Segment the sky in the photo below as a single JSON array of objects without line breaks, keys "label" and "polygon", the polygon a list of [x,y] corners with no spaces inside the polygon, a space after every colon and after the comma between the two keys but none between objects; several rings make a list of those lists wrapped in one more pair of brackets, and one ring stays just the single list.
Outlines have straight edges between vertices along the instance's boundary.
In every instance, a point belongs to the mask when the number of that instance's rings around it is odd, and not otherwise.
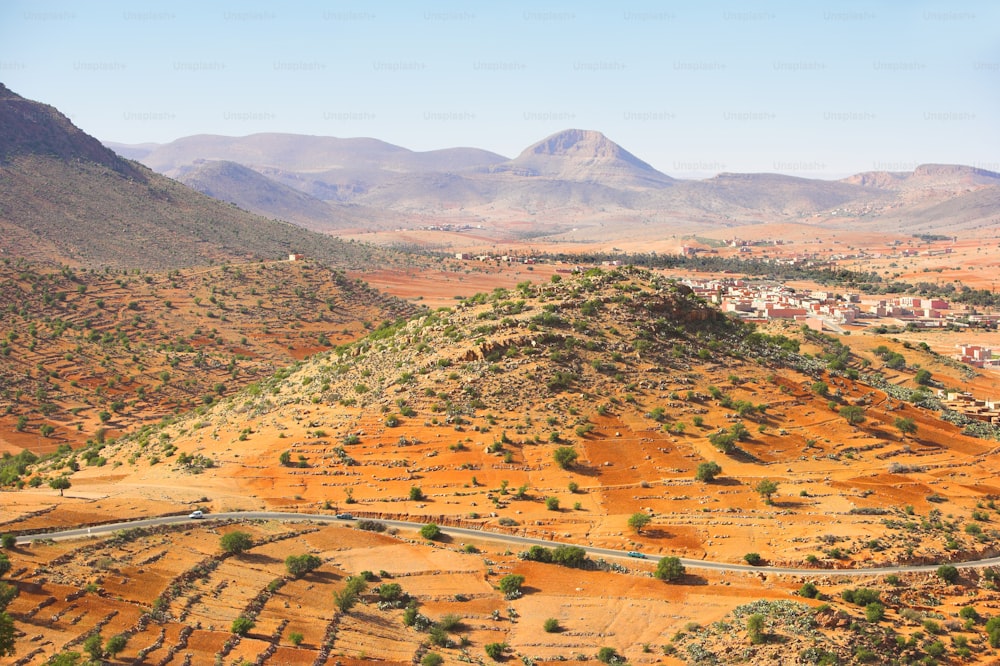
[{"label": "sky", "polygon": [[773,172],[827,179],[870,170],[906,171],[924,163],[959,163],[1000,172],[1000,3],[994,1],[690,2],[474,2],[232,1],[4,0],[0,5],[0,81],[20,95],[56,106],[83,130],[106,142],[162,143],[193,134],[243,135],[266,132],[376,138],[417,151],[470,145],[512,157],[548,135],[568,128],[595,129],[659,170],[678,177],[710,176],[720,172]]}]

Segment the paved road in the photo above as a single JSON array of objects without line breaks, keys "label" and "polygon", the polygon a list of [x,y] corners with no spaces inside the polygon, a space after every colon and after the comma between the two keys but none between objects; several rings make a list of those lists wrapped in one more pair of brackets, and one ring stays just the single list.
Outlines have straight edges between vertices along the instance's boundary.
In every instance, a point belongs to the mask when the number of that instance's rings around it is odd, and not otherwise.
[{"label": "paved road", "polygon": [[[680,558],[686,568],[723,572],[752,572],[800,576],[830,575],[852,577],[936,571],[938,564],[890,566],[856,569],[839,569],[756,566]],[[180,515],[136,520],[54,532],[22,535],[17,538],[17,544],[24,544],[43,539],[63,540],[105,535],[124,529],[184,523],[196,524],[203,521]],[[442,533],[451,537],[467,537],[471,539],[484,539],[512,545],[529,547],[533,545],[552,547],[563,545],[581,546],[591,557],[634,559],[624,551],[465,528],[442,527]],[[304,521],[344,524],[353,524],[358,519],[346,520],[329,515],[307,514],[284,512],[227,512],[206,514],[205,519]],[[951,564],[959,568],[979,568],[1000,565],[1000,557]],[[418,529],[426,523],[392,520],[378,520],[389,527],[404,529]],[[641,559],[657,561],[661,555],[643,555]]]}]

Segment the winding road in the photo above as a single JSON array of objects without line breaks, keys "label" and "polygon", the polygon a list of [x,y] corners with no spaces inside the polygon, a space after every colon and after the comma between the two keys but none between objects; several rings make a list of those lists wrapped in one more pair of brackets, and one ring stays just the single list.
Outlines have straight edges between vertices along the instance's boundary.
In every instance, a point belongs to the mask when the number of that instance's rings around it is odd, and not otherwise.
[{"label": "winding road", "polygon": [[[224,512],[205,515],[203,519],[190,518],[187,514],[126,521],[60,531],[21,535],[17,537],[17,545],[27,544],[37,540],[67,540],[107,535],[123,529],[149,527],[186,523],[196,524],[208,520],[272,520],[288,522],[311,522],[347,525],[355,523],[359,518],[346,519],[325,515],[284,512]],[[854,569],[827,569],[823,568],[755,566],[680,558],[684,568],[720,572],[758,573],[797,576],[814,576],[818,575],[852,577],[913,573],[934,573],[940,564],[914,565],[900,565]],[[554,547],[567,545],[582,547],[591,557],[659,560],[660,555],[643,555],[639,558],[619,550],[457,527],[441,527],[442,534],[452,537],[464,537],[489,540],[510,545]],[[1000,556],[972,561],[948,563],[960,569],[1000,566]],[[388,527],[419,530],[426,523],[378,519]]]}]

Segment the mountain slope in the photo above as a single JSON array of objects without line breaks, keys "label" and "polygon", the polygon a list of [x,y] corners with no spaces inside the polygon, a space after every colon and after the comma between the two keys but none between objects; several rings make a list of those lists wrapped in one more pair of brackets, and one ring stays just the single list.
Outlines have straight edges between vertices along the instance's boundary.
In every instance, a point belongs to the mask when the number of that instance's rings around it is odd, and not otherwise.
[{"label": "mountain slope", "polygon": [[[920,216],[923,231],[940,232],[989,224],[991,195],[984,194],[963,202],[959,200],[978,190],[1000,187],[998,173],[955,165],[922,165],[910,173],[870,172],[835,181],[770,174],[723,174],[703,180],[674,180],[596,131],[566,129],[535,143],[510,160],[486,151],[464,148],[419,153],[370,138],[346,139],[279,134],[259,134],[246,137],[194,136],[153,148],[142,160],[160,172],[180,177],[200,159],[234,161],[274,181],[326,202],[361,207],[337,208],[339,225],[347,218],[351,229],[380,230],[453,222],[477,224],[500,236],[585,227],[610,239],[649,233],[651,224],[666,236],[675,232],[680,221],[689,231],[793,220],[812,225],[835,210],[838,226],[867,230],[879,223],[896,231]],[[313,228],[332,229],[328,214],[314,202],[287,197],[283,205],[236,196],[222,174],[205,175],[198,188],[213,192],[259,213],[282,217]],[[924,211],[933,207],[940,217],[929,219]],[[529,230],[524,220],[545,220]],[[147,146],[123,147],[145,153]],[[262,192],[275,188],[260,182]]]},{"label": "mountain slope", "polygon": [[124,177],[145,182],[145,176],[136,165],[120,157],[106,148],[99,141],[78,129],[62,114],[52,106],[25,99],[0,84],[0,165],[9,163],[21,156],[38,156],[75,159],[100,165],[114,171]]},{"label": "mountain slope", "polygon": [[315,229],[317,221],[327,220],[329,229],[336,226],[336,213],[327,203],[271,179],[247,167],[228,161],[198,161],[192,165],[181,169],[175,178],[195,190],[221,201],[232,202],[241,208]]},{"label": "mountain slope", "polygon": [[879,171],[856,174],[845,179],[842,182],[895,191],[925,190],[934,189],[959,192],[991,186],[1000,186],[1000,174],[982,169],[959,165],[924,164],[916,167],[913,172],[889,172]]},{"label": "mountain slope", "polygon": [[[0,356],[0,411],[0,453],[24,446],[38,455],[66,443],[80,445],[103,428],[122,433],[182,409],[193,409],[231,393],[305,356],[360,337],[365,331],[362,322],[392,320],[417,312],[412,304],[389,297],[339,271],[323,269],[311,261],[232,264],[140,274],[51,268],[21,261],[0,262],[0,302],[18,306],[0,308],[0,330],[5,331]],[[23,397],[6,403],[16,393]]]},{"label": "mountain slope", "polygon": [[472,148],[456,148],[422,152],[413,151],[372,138],[343,138],[274,133],[262,133],[241,137],[202,135],[187,137],[157,147],[142,158],[143,163],[161,173],[169,173],[199,159],[233,161],[255,169],[274,168],[296,172],[317,172],[337,169],[403,171],[459,171],[500,162],[507,158],[491,152]]},{"label": "mountain slope", "polygon": [[360,267],[371,264],[372,250],[306,231],[298,226],[261,218],[198,193],[139,164],[123,159],[72,125],[67,118],[51,107],[27,100],[4,88],[0,103],[0,153],[5,157],[0,167],[0,254],[89,266],[141,267],[155,270],[250,258],[277,258],[304,251],[319,260]]},{"label": "mountain slope", "polygon": [[[990,441],[973,439],[929,409],[904,401],[888,411],[881,375],[865,383],[874,354],[847,353],[848,370],[831,372],[820,356],[839,344],[789,325],[777,337],[756,332],[703,303],[684,286],[653,273],[626,267],[483,294],[408,321],[379,327],[368,338],[316,356],[238,396],[164,430],[169,445],[186,454],[211,456],[218,463],[204,474],[280,507],[293,495],[305,506],[351,498],[361,515],[405,514],[418,521],[466,520],[492,529],[515,524],[585,540],[605,540],[623,549],[627,543],[733,561],[756,548],[767,561],[795,564],[827,547],[814,525],[836,515],[844,560],[893,562],[934,553],[951,537],[961,538],[961,549],[973,554],[989,547],[970,534],[934,533],[916,545],[893,538],[893,526],[870,520],[874,509],[904,516],[906,504],[923,513],[935,505],[923,497],[938,491],[958,510],[969,510],[993,488],[993,470],[977,466],[992,448]],[[761,479],[778,480],[781,489],[781,538],[759,540],[760,519],[770,526],[774,511],[753,490]],[[716,486],[694,481],[700,463],[719,464],[727,478],[723,500]],[[659,528],[622,538],[629,515],[641,511],[651,515]],[[114,458],[162,456],[156,448],[123,442]],[[970,476],[959,489],[939,480],[938,472],[959,465]],[[918,433],[905,439],[894,435],[895,419],[912,418]],[[864,422],[852,424],[837,412],[849,405],[863,410]],[[577,456],[562,467],[555,458],[562,446]],[[301,465],[278,465],[285,451],[300,457]],[[550,496],[565,503],[561,512],[545,505]],[[144,478],[148,465],[143,461],[130,472]],[[893,384],[894,399],[910,389]],[[799,335],[811,354],[798,354]],[[818,381],[831,389],[825,395],[813,388]],[[587,510],[568,510],[575,501]]]},{"label": "mountain slope", "polygon": [[596,182],[613,187],[656,187],[668,184],[674,180],[663,174],[596,131],[570,129],[552,135],[525,149],[517,158],[492,168],[497,172],[508,171],[518,175],[572,181]]}]

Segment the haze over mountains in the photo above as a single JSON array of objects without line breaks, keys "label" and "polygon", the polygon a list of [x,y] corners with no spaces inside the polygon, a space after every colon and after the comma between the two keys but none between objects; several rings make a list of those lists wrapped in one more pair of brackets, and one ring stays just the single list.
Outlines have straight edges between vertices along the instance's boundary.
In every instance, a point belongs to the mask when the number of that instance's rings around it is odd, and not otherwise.
[{"label": "haze over mountains", "polygon": [[[778,174],[720,174],[707,180],[682,180],[666,175],[598,132],[571,128],[538,141],[513,159],[474,148],[415,152],[374,139],[257,134],[244,137],[191,136],[163,145],[107,145],[200,191],[265,215],[287,219],[319,230],[383,229],[444,222],[475,224],[495,228],[517,227],[526,233],[548,232],[556,241],[572,227],[602,226],[602,233],[632,234],[637,226],[664,225],[662,231],[695,230],[773,221],[869,228],[877,222],[879,230],[961,231],[996,223],[1000,208],[1000,174],[961,165],[921,165],[912,172],[866,172],[833,182]],[[221,166],[222,161],[242,165],[246,170]],[[538,226],[525,232],[525,222]]]},{"label": "haze over mountains", "polygon": [[[836,182],[774,174],[721,174],[705,180],[681,180],[662,173],[598,132],[570,129],[541,140],[512,159],[473,147],[417,152],[370,138],[349,139],[263,133],[245,137],[193,136],[162,145],[113,146],[117,155],[77,128],[55,108],[23,98],[0,85],[0,250],[18,256],[77,264],[165,268],[247,257],[275,257],[307,247],[312,256],[355,265],[369,264],[368,250],[335,241],[328,234],[452,224],[480,226],[495,238],[546,237],[548,241],[599,242],[660,240],[679,234],[773,222],[886,232],[955,233],[1000,225],[1000,174],[966,166],[923,165],[910,172],[866,172]],[[139,157],[141,164],[118,155]],[[315,236],[301,227],[325,233]]]}]

